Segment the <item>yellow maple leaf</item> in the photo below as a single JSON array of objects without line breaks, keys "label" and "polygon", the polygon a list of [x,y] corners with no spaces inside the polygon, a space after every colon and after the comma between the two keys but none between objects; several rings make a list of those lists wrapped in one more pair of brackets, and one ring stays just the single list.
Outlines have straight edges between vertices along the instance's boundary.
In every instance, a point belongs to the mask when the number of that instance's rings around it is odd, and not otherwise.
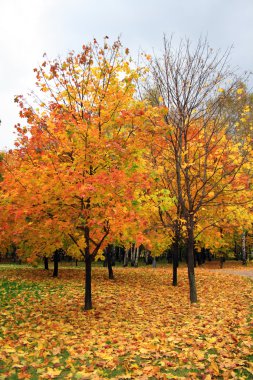
[{"label": "yellow maple leaf", "polygon": [[58,369],[50,368],[48,368],[47,373],[48,375],[54,378],[55,377],[59,376],[61,374],[62,370]]},{"label": "yellow maple leaf", "polygon": [[216,362],[212,361],[209,368],[213,371],[216,376],[219,375],[219,370],[218,366]]},{"label": "yellow maple leaf", "polygon": [[75,375],[76,380],[77,379],[88,380],[92,378],[91,375],[91,373],[89,373],[85,370],[81,371],[78,371]]}]

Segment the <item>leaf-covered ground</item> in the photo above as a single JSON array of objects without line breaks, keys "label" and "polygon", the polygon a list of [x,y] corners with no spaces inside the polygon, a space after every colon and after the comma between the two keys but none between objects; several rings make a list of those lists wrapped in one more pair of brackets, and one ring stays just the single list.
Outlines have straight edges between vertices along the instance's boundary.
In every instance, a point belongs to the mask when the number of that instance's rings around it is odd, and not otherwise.
[{"label": "leaf-covered ground", "polygon": [[171,268],[115,268],[115,281],[108,280],[106,268],[93,268],[93,296],[94,310],[87,312],[83,312],[83,284],[84,274],[82,269],[60,269],[60,279],[50,278],[51,274],[41,269],[5,269],[0,266],[0,379],[178,379],[249,379],[253,378],[252,353],[252,339],[250,335],[250,304],[252,304],[252,279],[219,273],[197,268],[197,283],[199,303],[193,306],[189,305],[187,274],[186,269],[179,269],[179,284],[177,288],[171,286]]}]

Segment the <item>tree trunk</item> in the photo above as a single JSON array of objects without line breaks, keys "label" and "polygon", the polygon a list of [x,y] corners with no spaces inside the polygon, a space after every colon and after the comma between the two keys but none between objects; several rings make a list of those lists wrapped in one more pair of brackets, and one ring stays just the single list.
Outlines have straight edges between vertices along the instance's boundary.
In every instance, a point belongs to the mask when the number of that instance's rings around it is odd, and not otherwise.
[{"label": "tree trunk", "polygon": [[135,249],[135,245],[133,242],[131,245],[131,266],[133,267],[135,263],[135,252],[136,254]]},{"label": "tree trunk", "polygon": [[128,259],[129,253],[129,249],[125,249],[124,261],[123,266],[126,267],[128,266]]},{"label": "tree trunk", "polygon": [[222,269],[224,265],[225,260],[224,256],[221,256],[220,259],[220,269]]},{"label": "tree trunk", "polygon": [[44,270],[49,270],[49,266],[48,259],[47,257],[44,257]]},{"label": "tree trunk", "polygon": [[156,259],[154,256],[152,263],[152,267],[155,268],[156,268]]},{"label": "tree trunk", "polygon": [[243,265],[246,265],[247,261],[246,245],[246,235],[245,230],[242,235],[242,261]]},{"label": "tree trunk", "polygon": [[194,263],[194,223],[191,216],[190,217],[190,218],[188,230],[188,245],[187,249],[188,265],[188,276],[190,292],[190,299],[191,303],[196,303],[197,301],[197,294],[195,278]]},{"label": "tree trunk", "polygon": [[177,237],[174,238],[176,239],[173,245],[173,252],[172,256],[173,264],[173,279],[172,284],[173,286],[177,286],[177,271],[178,267],[179,249],[179,242],[177,238]]},{"label": "tree trunk", "polygon": [[86,247],[85,248],[85,301],[84,310],[88,310],[92,309],[92,302],[91,283],[91,270],[92,258],[90,254],[89,235],[89,227],[86,226],[84,230]]},{"label": "tree trunk", "polygon": [[58,277],[58,267],[59,257],[59,253],[57,249],[54,253],[53,259],[54,263],[53,277]]},{"label": "tree trunk", "polygon": [[108,262],[107,253],[107,249],[105,249],[104,254],[105,257],[103,262],[103,266],[104,268],[108,267]]},{"label": "tree trunk", "polygon": [[137,267],[138,267],[139,254],[140,248],[141,247],[137,247],[136,249],[136,253],[134,266]]},{"label": "tree trunk", "polygon": [[175,226],[175,237],[173,245],[172,257],[173,265],[173,279],[172,284],[173,286],[177,286],[177,272],[179,261],[179,251],[180,247],[179,243],[180,239],[180,233],[178,221],[176,221]]},{"label": "tree trunk", "polygon": [[107,265],[108,269],[109,279],[114,279],[113,269],[112,268],[112,252],[113,246],[111,245],[109,245],[106,250],[107,261]]},{"label": "tree trunk", "polygon": [[148,250],[145,250],[145,264],[148,265],[148,258],[149,254]]},{"label": "tree trunk", "polygon": [[91,283],[91,269],[92,259],[90,255],[89,255],[85,257],[85,304],[84,308],[85,310],[89,310],[92,309],[92,302]]}]

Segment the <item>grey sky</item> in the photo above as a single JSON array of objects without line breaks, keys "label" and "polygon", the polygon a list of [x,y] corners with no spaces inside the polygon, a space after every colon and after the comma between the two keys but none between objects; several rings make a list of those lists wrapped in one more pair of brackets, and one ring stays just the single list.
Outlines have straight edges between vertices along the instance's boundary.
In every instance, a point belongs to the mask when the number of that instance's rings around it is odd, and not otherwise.
[{"label": "grey sky", "polygon": [[0,70],[0,118],[2,122],[0,129],[0,149],[7,147],[12,147],[14,139],[13,128],[14,124],[19,121],[17,106],[12,102],[15,94],[25,94],[34,87],[35,80],[33,70],[42,60],[43,53],[47,52],[49,57],[53,58],[59,55],[63,56],[70,50],[79,50],[81,46],[89,41],[94,37],[101,40],[107,34],[112,41],[120,35],[124,46],[128,47],[134,56],[140,47],[147,52],[161,49],[163,32],[169,35],[174,34],[175,42],[184,36],[195,42],[200,35],[207,36],[211,46],[216,49],[220,48],[224,50],[232,45],[231,62],[232,66],[239,66],[241,70],[253,71],[253,51],[252,47],[253,33],[253,0],[80,0],[0,0],[0,45],[1,49]]}]

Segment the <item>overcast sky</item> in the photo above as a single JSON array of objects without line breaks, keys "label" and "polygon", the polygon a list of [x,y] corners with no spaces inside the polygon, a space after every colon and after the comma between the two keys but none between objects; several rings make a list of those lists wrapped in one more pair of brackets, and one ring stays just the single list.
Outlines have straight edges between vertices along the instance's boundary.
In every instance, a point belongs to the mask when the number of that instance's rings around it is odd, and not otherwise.
[{"label": "overcast sky", "polygon": [[79,50],[83,44],[89,42],[94,37],[101,40],[107,34],[112,41],[120,35],[123,45],[129,48],[134,55],[140,48],[150,53],[154,49],[159,53],[162,43],[162,37],[164,33],[169,36],[173,33],[176,41],[185,36],[194,42],[201,36],[208,36],[209,44],[215,49],[225,50],[232,45],[231,65],[240,67],[241,71],[253,71],[253,0],[0,0],[0,45],[1,49],[0,70],[0,118],[2,122],[0,129],[0,149],[12,147],[15,136],[13,126],[19,121],[17,105],[13,101],[14,95],[25,94],[34,88],[35,79],[33,70],[42,60],[42,56],[45,51],[51,59],[60,55],[64,57],[69,50]]}]

